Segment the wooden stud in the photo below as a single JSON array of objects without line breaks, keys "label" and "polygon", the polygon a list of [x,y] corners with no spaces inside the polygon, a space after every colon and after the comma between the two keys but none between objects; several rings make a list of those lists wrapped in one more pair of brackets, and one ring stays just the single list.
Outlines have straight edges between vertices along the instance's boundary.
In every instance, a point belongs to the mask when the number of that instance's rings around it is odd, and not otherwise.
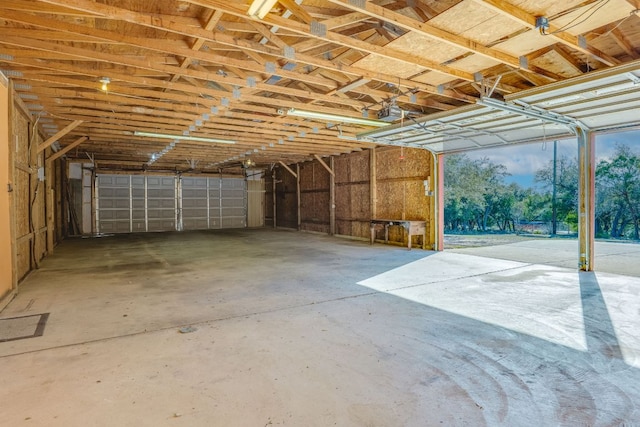
[{"label": "wooden stud", "polygon": [[[334,161],[334,157],[330,155],[330,169],[328,169],[330,172],[330,192],[329,196],[330,210],[330,228],[329,235],[335,235],[335,221],[336,217],[335,192],[335,177],[334,168],[335,166]],[[326,168],[327,166],[321,159],[318,159]]]},{"label": "wooden stud", "polygon": [[[333,170],[333,168],[326,164],[322,158],[316,154],[312,155],[317,159],[322,166],[328,171],[331,176],[335,176],[335,174]],[[332,157],[329,158],[332,159]]]},{"label": "wooden stud", "polygon": [[69,144],[57,152],[53,154],[48,158],[47,157],[47,162],[51,162],[61,157],[74,148],[78,146],[89,139],[88,137],[84,136],[78,139],[70,144]]},{"label": "wooden stud", "polygon": [[277,169],[273,168],[272,173],[272,189],[273,195],[272,199],[273,207],[273,228],[277,228],[277,216],[276,212],[277,206],[277,202],[276,183],[277,185],[276,176],[276,170]]},{"label": "wooden stud", "polygon": [[41,144],[37,148],[37,154],[43,151],[54,143],[77,127],[85,121],[81,120],[75,120],[64,128],[46,140]]},{"label": "wooden stud", "polygon": [[300,173],[300,167],[299,163],[296,163],[296,172],[297,170],[296,179],[296,185],[297,207],[297,228],[299,232],[301,229],[301,196]]},{"label": "wooden stud", "polygon": [[435,197],[436,199],[436,212],[437,222],[435,226],[437,235],[436,244],[436,250],[440,251],[444,250],[444,196],[444,154],[437,154],[436,159],[436,172],[437,178],[434,184],[436,191]]},{"label": "wooden stud", "polygon": [[295,172],[288,166],[282,161],[279,161],[279,165],[280,164],[290,173],[296,178],[298,178],[298,174]]},{"label": "wooden stud", "polygon": [[369,159],[370,163],[370,209],[371,219],[377,219],[377,184],[376,149],[372,148],[370,151],[370,155]]}]

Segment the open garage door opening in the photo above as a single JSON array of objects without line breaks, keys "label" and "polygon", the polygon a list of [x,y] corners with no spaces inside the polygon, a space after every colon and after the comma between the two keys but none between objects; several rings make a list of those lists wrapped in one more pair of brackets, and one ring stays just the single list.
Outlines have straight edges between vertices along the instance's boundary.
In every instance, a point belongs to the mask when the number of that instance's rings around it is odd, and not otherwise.
[{"label": "open garage door opening", "polygon": [[[545,263],[566,267],[575,267],[578,244],[579,216],[578,211],[579,169],[576,139],[542,142],[445,156],[444,211],[445,248],[454,251],[527,262]],[[597,270],[638,275],[629,259],[639,253],[640,224],[638,215],[640,204],[640,134],[637,130],[623,133],[598,135],[596,141],[595,182],[595,225]]]}]

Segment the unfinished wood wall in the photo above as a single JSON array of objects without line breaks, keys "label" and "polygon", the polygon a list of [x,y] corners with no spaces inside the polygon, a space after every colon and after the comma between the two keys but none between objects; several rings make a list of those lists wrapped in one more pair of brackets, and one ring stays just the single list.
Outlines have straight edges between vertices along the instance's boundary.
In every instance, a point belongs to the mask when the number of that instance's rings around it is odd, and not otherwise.
[{"label": "unfinished wood wall", "polygon": [[[424,181],[430,177],[432,158],[430,152],[424,150],[400,148],[382,148],[376,150],[377,196],[376,217],[384,219],[426,220],[428,227],[430,222],[430,207],[431,199],[425,195]],[[401,241],[403,230],[394,226],[390,231],[389,239],[393,241]],[[433,242],[426,242],[428,247]]]},{"label": "unfinished wood wall", "polygon": [[336,234],[341,235],[365,238],[369,235],[369,221],[372,217],[370,198],[370,151],[362,151],[336,157],[334,162],[336,175],[335,179],[336,219]]},{"label": "unfinished wood wall", "polygon": [[[296,179],[291,173],[282,167],[274,168],[276,181],[275,202],[276,226],[286,228],[298,229],[298,217]],[[266,174],[267,179],[265,183],[267,194],[271,193],[271,196],[266,198],[267,202],[267,218],[270,212],[273,219],[273,178],[270,172]],[[269,224],[265,219],[265,224]]]},{"label": "unfinished wood wall", "polygon": [[[20,100],[13,96],[13,103],[11,112],[9,146],[13,160],[13,223],[15,239],[14,245],[15,251],[15,280],[19,281],[30,271],[38,266],[40,261],[48,251],[53,250],[52,246],[57,240],[54,236],[55,230],[48,228],[47,213],[50,217],[50,223],[55,223],[56,211],[54,207],[56,198],[49,187],[59,188],[53,181],[57,181],[54,173],[53,166],[45,165],[45,156],[52,154],[49,148],[38,153],[38,145],[42,144],[43,139],[38,129],[36,119],[29,114]],[[37,176],[39,168],[46,179],[53,180],[46,183]],[[52,233],[49,237],[48,232]]]},{"label": "unfinished wood wall", "polygon": [[11,99],[9,93],[9,81],[0,73],[0,308],[1,310],[8,297],[14,288],[14,281],[12,219],[11,215],[12,209],[12,177],[13,171],[11,155],[9,143],[10,139],[9,115]]},{"label": "unfinished wood wall", "polygon": [[[301,230],[328,233],[329,229],[330,206],[329,205],[329,174],[324,167],[321,166],[318,161],[313,161],[300,164],[300,204]],[[295,210],[291,211],[287,211],[288,214],[292,212],[295,214]]]},{"label": "unfinished wood wall", "polygon": [[[335,189],[335,232],[339,235],[368,238],[370,233],[369,219],[388,219],[425,220],[429,224],[433,207],[432,198],[425,195],[424,181],[430,178],[432,161],[431,153],[423,150],[380,147],[375,149],[375,165],[371,164],[371,149],[334,157]],[[300,214],[301,230],[326,233],[330,233],[330,174],[318,160],[300,163]],[[276,210],[278,227],[293,227],[297,219],[296,181],[294,176],[282,167],[276,167]],[[403,230],[392,227],[390,231],[390,241],[401,243],[405,237]],[[266,186],[268,206],[273,199],[272,183],[270,179]],[[329,158],[324,158],[325,164],[330,164]],[[421,237],[414,237],[416,245]],[[373,177],[375,186],[370,185]],[[294,171],[296,165],[289,165]],[[428,248],[434,242],[427,242]],[[267,219],[270,210],[267,206]]]}]

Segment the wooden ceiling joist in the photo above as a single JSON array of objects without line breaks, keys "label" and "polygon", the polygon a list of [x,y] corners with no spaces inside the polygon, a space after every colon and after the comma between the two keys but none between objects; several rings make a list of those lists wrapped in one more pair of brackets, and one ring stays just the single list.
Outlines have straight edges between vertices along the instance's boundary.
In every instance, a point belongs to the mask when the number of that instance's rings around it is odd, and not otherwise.
[{"label": "wooden ceiling joist", "polygon": [[[371,127],[359,124],[340,124],[340,132],[329,120],[296,118],[285,114],[291,108],[327,113],[340,117],[374,117],[385,107],[393,107],[385,120],[401,120],[398,110],[416,117],[475,103],[490,85],[493,97],[511,97],[525,90],[640,58],[640,36],[637,0],[608,0],[616,7],[589,9],[594,2],[557,2],[542,0],[534,6],[514,0],[459,0],[448,2],[386,0],[357,2],[346,0],[280,1],[262,20],[247,16],[249,1],[207,0],[167,0],[162,2],[101,0],[7,0],[0,3],[0,67],[14,82],[14,89],[32,115],[41,114],[49,125],[40,130],[47,140],[37,148],[41,151],[58,139],[63,148],[48,159],[88,155],[103,165],[154,170],[188,170],[187,160],[203,171],[237,167],[246,155],[263,165],[286,164],[365,149],[373,145],[352,138]],[[237,142],[228,146],[181,140],[156,162],[148,166],[150,156],[165,149],[168,139],[134,136],[136,130],[158,133],[232,138]],[[551,22],[544,37],[536,27],[536,16],[547,16]],[[583,17],[581,25],[567,27],[568,20]],[[107,92],[101,90],[99,79],[109,77]]]}]

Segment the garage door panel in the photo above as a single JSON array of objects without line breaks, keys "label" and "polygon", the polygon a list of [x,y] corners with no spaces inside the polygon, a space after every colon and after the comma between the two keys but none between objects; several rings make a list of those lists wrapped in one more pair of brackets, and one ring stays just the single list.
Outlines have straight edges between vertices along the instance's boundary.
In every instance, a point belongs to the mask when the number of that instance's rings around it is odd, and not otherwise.
[{"label": "garage door panel", "polygon": [[[98,228],[101,232],[132,232],[177,230],[176,215],[180,215],[181,229],[189,230],[196,229],[238,228],[246,226],[246,183],[244,178],[234,178],[184,177],[180,178],[163,176],[111,175],[99,174],[97,178],[98,196],[97,208]],[[181,200],[176,200],[176,190],[179,186]]]},{"label": "garage door panel", "polygon": [[136,220],[140,220],[140,219],[144,221],[145,217],[145,211],[143,210],[134,210],[131,212],[132,218],[132,219]]},{"label": "garage door panel", "polygon": [[176,224],[173,220],[165,220],[167,221],[159,220],[149,220],[148,223],[148,230],[151,231],[166,231],[172,229],[170,228]]},{"label": "garage door panel", "polygon": [[135,232],[145,232],[146,230],[146,224],[144,220],[136,220],[132,221],[132,231]]},{"label": "garage door panel", "polygon": [[207,205],[207,201],[206,196],[204,198],[200,199],[183,199],[183,206],[182,204],[183,209],[199,208],[203,208],[206,210]]},{"label": "garage door panel", "polygon": [[202,219],[192,219],[186,220],[183,222],[183,226],[185,230],[198,230],[207,229],[208,227],[208,223],[206,218]]}]

